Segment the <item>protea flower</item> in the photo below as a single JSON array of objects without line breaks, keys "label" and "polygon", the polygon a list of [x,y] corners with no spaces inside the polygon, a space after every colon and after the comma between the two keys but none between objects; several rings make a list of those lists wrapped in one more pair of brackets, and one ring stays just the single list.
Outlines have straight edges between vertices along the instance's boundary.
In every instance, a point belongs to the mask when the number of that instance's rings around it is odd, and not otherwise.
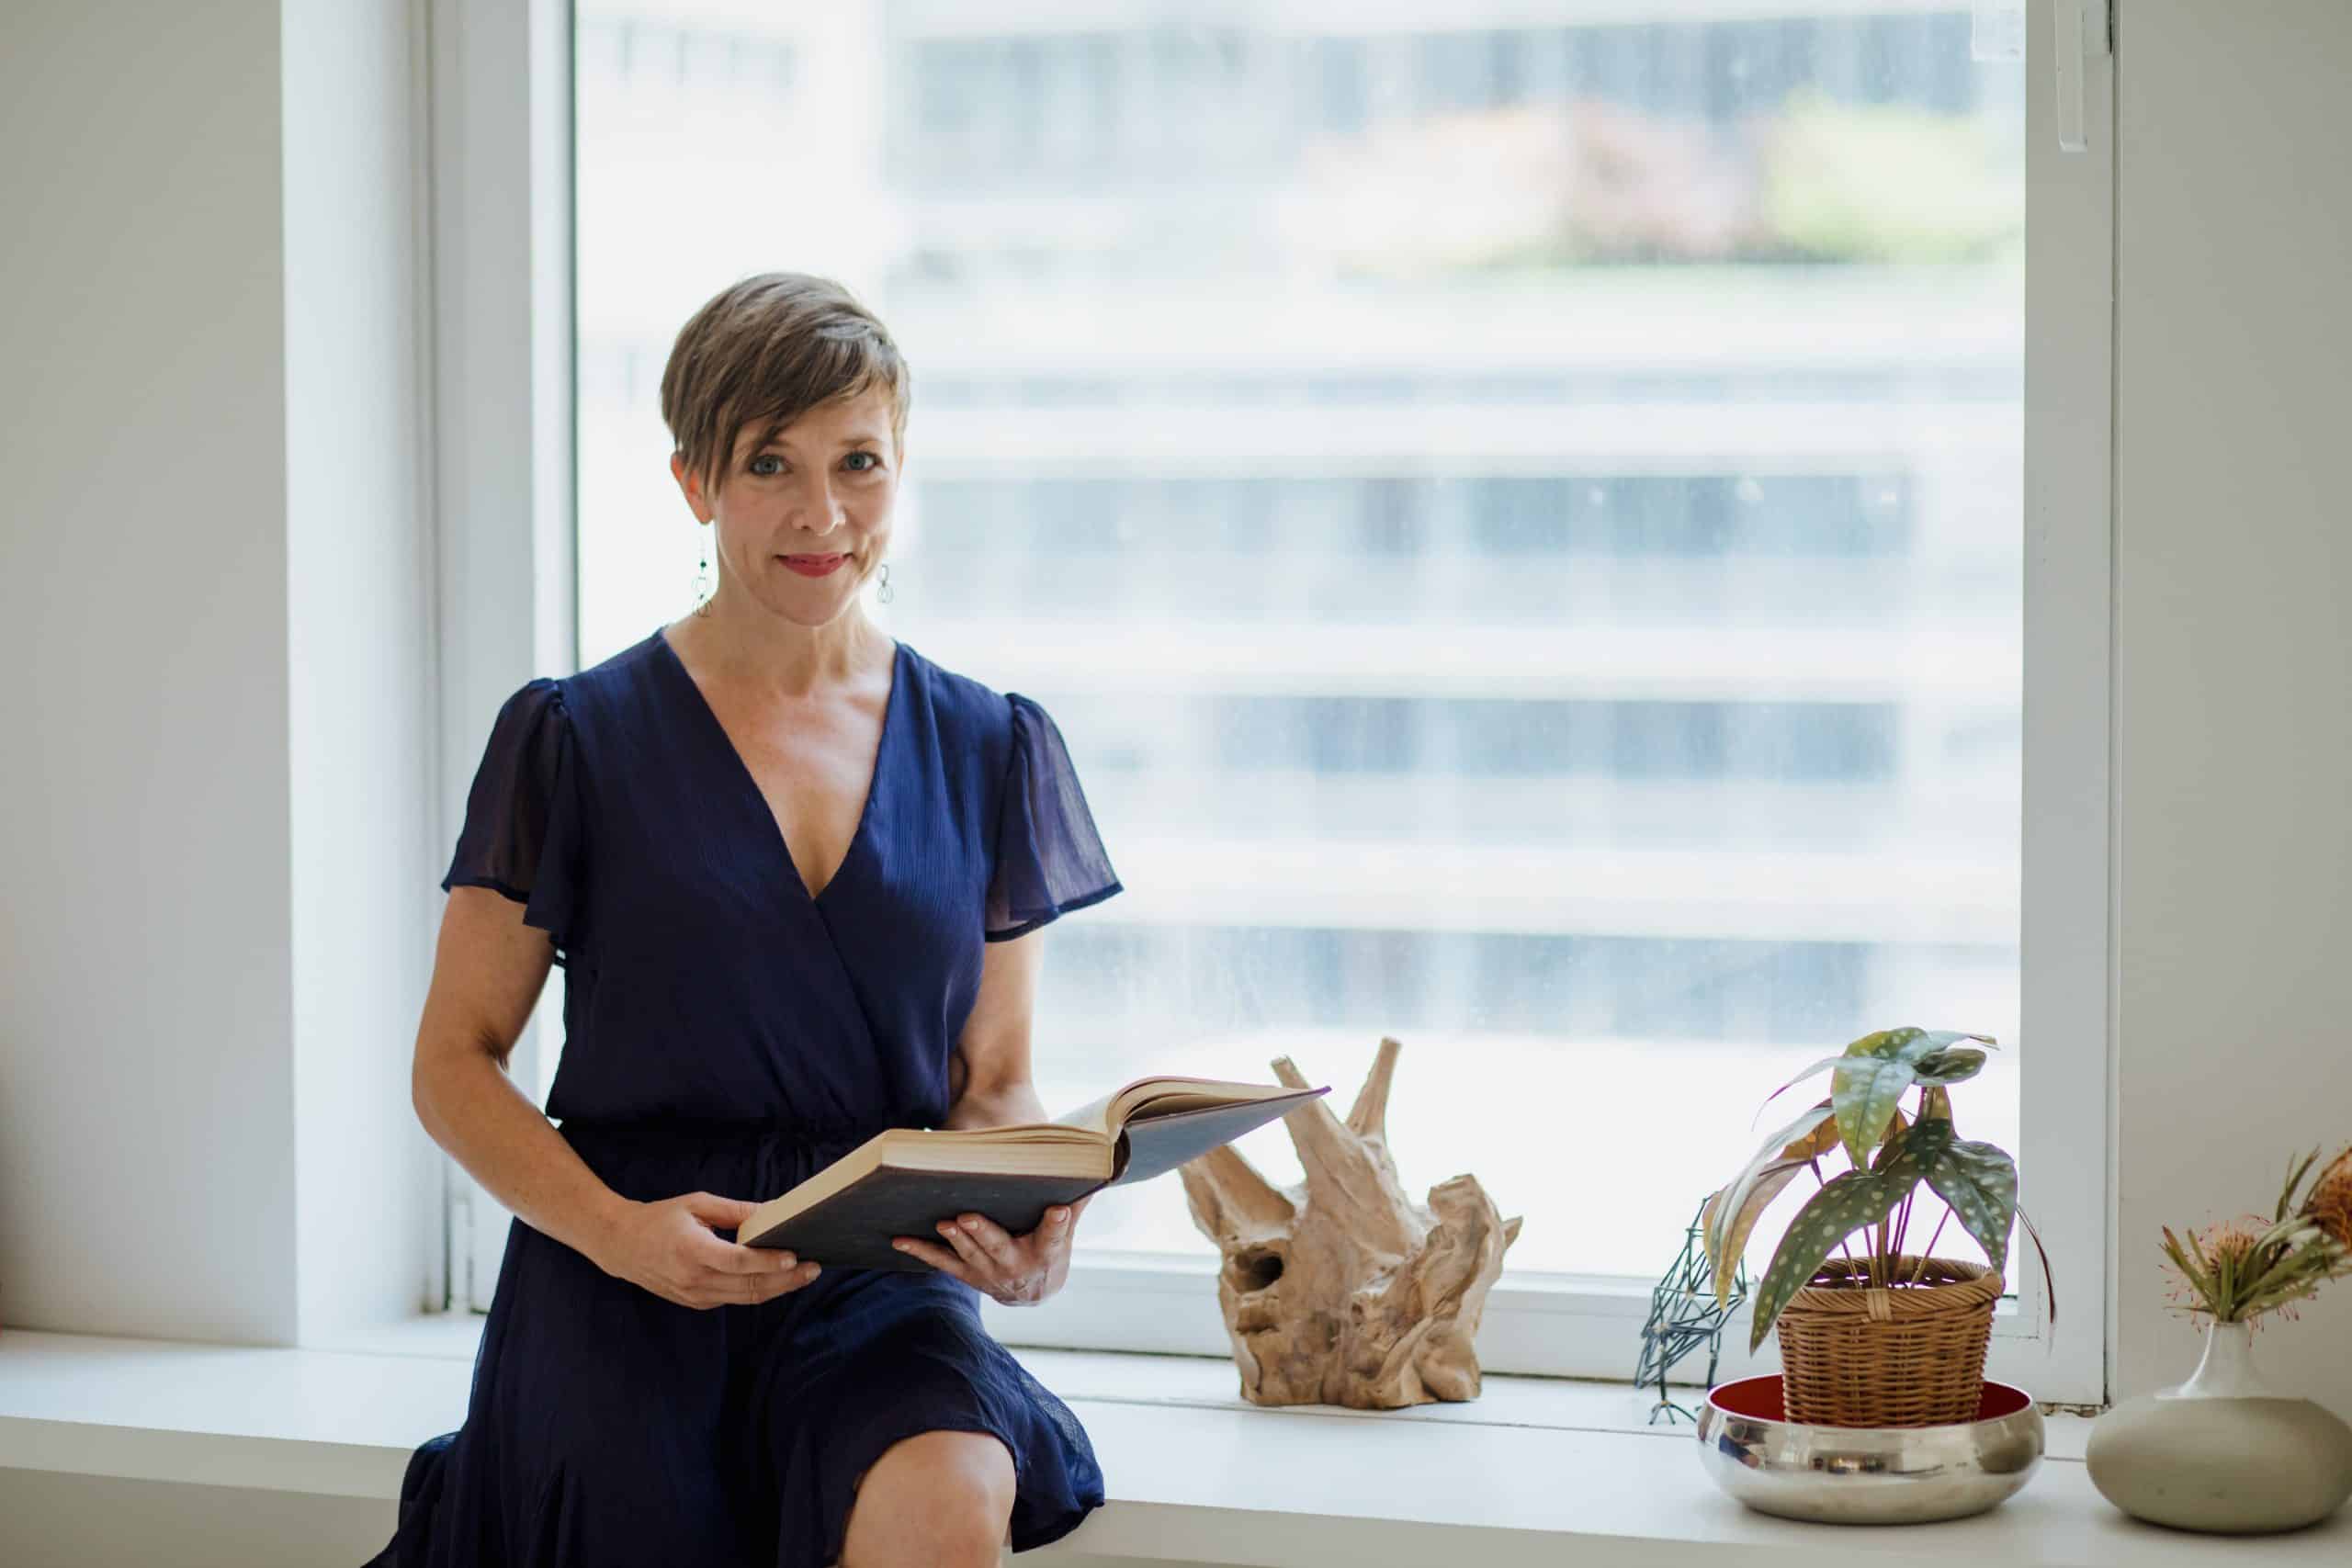
[{"label": "protea flower", "polygon": [[2176,1309],[2225,1323],[2253,1323],[2274,1310],[2291,1317],[2293,1304],[2312,1296],[2324,1282],[2352,1274],[2352,1148],[2323,1168],[2299,1204],[2295,1196],[2318,1161],[2318,1150],[2289,1161],[2288,1177],[2272,1217],[2267,1222],[2255,1214],[2180,1235],[2163,1228],[2163,1247],[2175,1285],[2166,1292]]},{"label": "protea flower", "polygon": [[2348,1147],[2325,1168],[2312,1187],[2302,1212],[2304,1216],[2317,1224],[2338,1247],[2352,1250],[2352,1147]]}]

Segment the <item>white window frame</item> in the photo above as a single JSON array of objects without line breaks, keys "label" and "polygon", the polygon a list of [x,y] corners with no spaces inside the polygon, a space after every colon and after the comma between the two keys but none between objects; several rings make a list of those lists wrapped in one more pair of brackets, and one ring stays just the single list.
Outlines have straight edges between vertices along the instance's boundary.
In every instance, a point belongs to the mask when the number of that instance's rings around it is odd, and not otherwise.
[{"label": "white window frame", "polygon": [[[531,676],[567,673],[578,668],[574,478],[571,4],[558,0],[412,0],[424,62],[430,143],[430,463],[434,490],[438,840],[446,855],[462,825],[467,792],[498,705]],[[501,1265],[511,1214],[451,1158],[441,1168],[449,1235],[447,1304],[487,1311]],[[562,973],[555,970],[509,1060],[510,1077],[537,1105],[561,1033]]]},{"label": "white window frame", "polygon": [[[2050,1323],[2034,1269],[2010,1269],[2017,1298],[1997,1319],[1989,1371],[2050,1400],[2103,1403],[2110,1378],[2113,1303],[2111,592],[2113,83],[2105,0],[2027,0],[2027,203],[2021,1105],[2022,1190],[2059,1271],[2062,1316]],[[572,434],[571,8],[567,0],[416,0],[431,45],[435,411],[444,844],[453,842],[488,714],[524,678],[577,667]],[[1064,1292],[1038,1307],[983,1309],[990,1331],[1012,1346],[1227,1356],[1231,1350],[1214,1303],[1215,1259],[1092,1252],[1074,1266]],[[1510,1271],[1488,1295],[1477,1345],[1482,1367],[1495,1372],[1625,1379],[1633,1368],[1649,1280]],[[507,1230],[507,1213],[451,1162],[453,1252],[472,1259],[451,1296],[486,1310]],[[2085,148],[2060,150],[2052,42],[2075,28],[2082,14]],[[560,986],[551,986],[514,1055],[514,1077],[537,1101],[560,1023]],[[1724,1337],[1722,1376],[1775,1365],[1771,1346],[1751,1359],[1737,1325]]]}]

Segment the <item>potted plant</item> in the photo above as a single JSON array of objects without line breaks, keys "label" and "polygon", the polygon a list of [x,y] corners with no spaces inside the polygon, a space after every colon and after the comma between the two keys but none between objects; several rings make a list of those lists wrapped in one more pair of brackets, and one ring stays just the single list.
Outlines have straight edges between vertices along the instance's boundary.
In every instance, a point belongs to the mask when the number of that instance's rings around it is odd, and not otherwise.
[{"label": "potted plant", "polygon": [[[1737,1175],[1711,1197],[1701,1222],[1719,1302],[1726,1299],[1746,1245],[1766,1206],[1808,1172],[1819,1186],[1792,1219],[1754,1292],[1750,1349],[1779,1327],[1788,1420],[1836,1427],[1918,1427],[1975,1420],[1982,1395],[1984,1361],[2018,1209],[2018,1173],[2013,1156],[1993,1145],[1958,1136],[1949,1089],[1979,1074],[1995,1042],[1990,1036],[1905,1027],[1867,1034],[1776,1089],[1767,1101],[1824,1071],[1831,1074],[1829,1095],[1767,1140]],[[1946,1224],[1954,1219],[1984,1252],[1986,1265],[1934,1256]],[[1944,1209],[1923,1247],[1912,1252],[1916,1206],[1925,1190]],[[1829,1174],[1823,1163],[1842,1153],[1846,1168]]]}]

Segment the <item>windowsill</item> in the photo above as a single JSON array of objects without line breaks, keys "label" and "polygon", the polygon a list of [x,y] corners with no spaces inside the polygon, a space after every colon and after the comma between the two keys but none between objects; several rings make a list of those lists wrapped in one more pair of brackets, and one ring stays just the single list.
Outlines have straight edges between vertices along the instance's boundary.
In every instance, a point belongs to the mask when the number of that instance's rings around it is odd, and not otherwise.
[{"label": "windowsill", "polygon": [[[1382,1413],[1317,1406],[1262,1411],[1238,1399],[1230,1363],[1196,1358],[1023,1349],[1019,1359],[1069,1403],[1093,1437],[1112,1500],[1053,1550],[1137,1559],[1266,1565],[1333,1561],[1402,1567],[1453,1558],[1492,1565],[1581,1561],[1679,1565],[1727,1546],[1795,1562],[1832,1546],[1883,1560],[1936,1562],[1995,1555],[2008,1565],[2211,1563],[2233,1561],[2245,1544],[2137,1527],[2097,1496],[2079,1461],[2088,1422],[2052,1417],[2050,1459],[2023,1493],[1990,1514],[1930,1529],[1810,1527],[1749,1514],[1710,1486],[1690,1454],[1690,1427],[1648,1427],[1646,1396],[1622,1385],[1490,1375],[1478,1401]],[[480,1319],[462,1314],[357,1337],[335,1350],[253,1348],[7,1330],[0,1335],[0,1467],[394,1500],[414,1444],[461,1421]],[[2278,1565],[2343,1562],[2352,1529],[2342,1517],[2323,1529],[2262,1543],[2266,1559]]]}]

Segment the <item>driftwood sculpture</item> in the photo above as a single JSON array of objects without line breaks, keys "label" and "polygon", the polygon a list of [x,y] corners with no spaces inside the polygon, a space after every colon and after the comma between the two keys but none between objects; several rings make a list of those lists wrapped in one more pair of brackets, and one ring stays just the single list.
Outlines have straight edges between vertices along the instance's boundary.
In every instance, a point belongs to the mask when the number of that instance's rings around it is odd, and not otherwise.
[{"label": "driftwood sculpture", "polygon": [[[1387,1149],[1385,1116],[1399,1042],[1386,1037],[1344,1123],[1317,1098],[1283,1118],[1305,1172],[1303,1185],[1276,1189],[1229,1145],[1179,1168],[1193,1220],[1224,1254],[1217,1290],[1245,1398],[1262,1406],[1320,1403],[1376,1410],[1477,1397],[1482,1381],[1473,1345],[1485,1300],[1521,1227],[1520,1217],[1505,1221],[1474,1176],[1461,1174],[1430,1189],[1427,1209],[1407,1198]],[[1308,1087],[1289,1057],[1271,1064],[1281,1083]]]}]

